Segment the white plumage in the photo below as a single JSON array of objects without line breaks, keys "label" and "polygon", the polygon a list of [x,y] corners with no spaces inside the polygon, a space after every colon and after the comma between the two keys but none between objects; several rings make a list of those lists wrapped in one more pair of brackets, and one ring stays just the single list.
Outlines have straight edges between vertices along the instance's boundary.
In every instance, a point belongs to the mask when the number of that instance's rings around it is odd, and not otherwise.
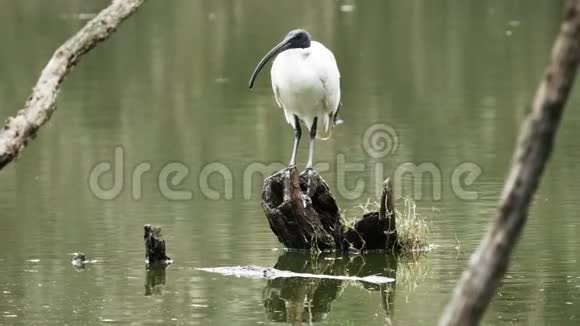
[{"label": "white plumage", "polygon": [[307,168],[311,175],[313,164],[313,148],[318,129],[325,131],[327,137],[332,132],[340,105],[340,75],[334,55],[325,46],[318,42],[312,41],[308,32],[298,29],[289,32],[283,40],[266,54],[257,65],[250,79],[249,88],[251,89],[258,74],[268,61],[275,57],[271,71],[271,78],[272,86],[278,106],[283,109],[286,120],[294,129],[295,133],[294,144],[289,166],[295,166],[298,147],[301,136],[300,120],[304,123],[310,131],[309,154]]},{"label": "white plumage", "polygon": [[334,117],[338,109],[340,101],[340,74],[333,53],[322,44],[313,40],[310,47],[290,49],[280,53],[273,62],[271,73],[272,86],[278,106],[283,109],[287,122],[294,127],[295,120],[294,115],[304,122],[308,129],[312,128],[314,117],[318,117],[318,125],[319,131],[322,126],[327,133],[332,126]]}]

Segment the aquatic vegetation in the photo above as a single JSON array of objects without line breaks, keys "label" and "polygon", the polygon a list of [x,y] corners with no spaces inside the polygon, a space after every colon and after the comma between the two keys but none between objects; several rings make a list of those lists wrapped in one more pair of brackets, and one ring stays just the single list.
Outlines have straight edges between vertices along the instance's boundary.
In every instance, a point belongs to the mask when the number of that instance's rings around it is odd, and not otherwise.
[{"label": "aquatic vegetation", "polygon": [[[408,254],[412,253],[417,254],[431,250],[431,245],[429,241],[429,227],[426,218],[418,213],[416,209],[416,205],[415,201],[409,198],[401,198],[404,204],[402,210],[395,209],[396,219],[397,239],[401,253]],[[358,214],[350,214],[351,209],[343,211],[342,218],[343,226],[353,228],[358,219],[354,216],[359,216],[361,211],[363,215],[374,211],[378,211],[380,206],[378,202],[368,199],[365,203],[357,206],[353,209]]]}]

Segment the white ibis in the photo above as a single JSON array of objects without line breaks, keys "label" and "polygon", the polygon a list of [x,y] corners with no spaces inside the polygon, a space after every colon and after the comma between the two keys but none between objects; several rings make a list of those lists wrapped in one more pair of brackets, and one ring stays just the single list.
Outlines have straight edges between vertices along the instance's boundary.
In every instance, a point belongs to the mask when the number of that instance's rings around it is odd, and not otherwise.
[{"label": "white ibis", "polygon": [[270,50],[260,61],[252,74],[249,84],[251,90],[258,74],[268,61],[275,57],[271,70],[271,82],[276,101],[279,107],[283,109],[286,120],[294,129],[295,135],[292,153],[289,165],[293,167],[296,163],[297,152],[301,134],[300,120],[304,123],[309,130],[310,137],[308,161],[306,167],[310,176],[313,165],[313,150],[319,121],[329,137],[337,121],[337,116],[340,106],[340,74],[333,53],[322,44],[316,41],[312,41],[309,33],[301,29],[297,29],[289,32],[280,43]]}]

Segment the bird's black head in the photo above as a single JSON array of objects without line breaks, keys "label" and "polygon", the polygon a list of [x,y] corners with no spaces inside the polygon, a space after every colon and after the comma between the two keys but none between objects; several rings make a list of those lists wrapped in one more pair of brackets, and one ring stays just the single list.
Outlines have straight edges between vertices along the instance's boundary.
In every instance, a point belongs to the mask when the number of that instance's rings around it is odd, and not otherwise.
[{"label": "bird's black head", "polygon": [[256,67],[251,77],[249,84],[249,88],[252,89],[255,80],[258,74],[267,62],[283,51],[291,49],[309,48],[311,45],[311,40],[310,36],[308,32],[302,29],[296,29],[289,32],[280,43],[270,50],[261,60]]},{"label": "bird's black head", "polygon": [[309,34],[307,31],[300,29],[296,29],[289,32],[286,36],[282,42],[286,42],[289,46],[285,49],[302,48],[306,48],[310,47],[311,43],[311,39]]}]

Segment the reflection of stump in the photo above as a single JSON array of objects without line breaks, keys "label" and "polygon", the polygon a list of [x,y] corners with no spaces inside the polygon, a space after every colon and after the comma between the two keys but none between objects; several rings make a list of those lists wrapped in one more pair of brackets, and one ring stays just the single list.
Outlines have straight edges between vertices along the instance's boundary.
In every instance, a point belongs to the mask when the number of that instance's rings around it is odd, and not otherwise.
[{"label": "reflection of stump", "polygon": [[[269,280],[263,292],[263,298],[268,320],[275,322],[293,323],[320,322],[330,313],[332,302],[338,298],[344,287],[348,282],[332,279],[298,278],[278,278]],[[389,277],[395,277],[397,266],[397,259],[393,256],[379,254],[350,258],[339,253],[332,253],[313,256],[309,254],[294,252],[286,252],[278,258],[278,262],[273,268],[300,273],[358,276],[381,275]],[[382,304],[387,317],[392,316],[394,297],[395,283],[383,284],[372,284],[361,282],[368,291],[380,291]]]},{"label": "reflection of stump", "polygon": [[165,242],[162,236],[160,227],[147,224],[144,227],[145,255],[146,265],[166,265],[171,262],[170,258],[166,255],[166,251]]},{"label": "reflection of stump", "polygon": [[397,234],[396,230],[392,186],[389,179],[385,180],[379,211],[365,214],[352,228],[342,224],[340,212],[327,184],[315,171],[312,175],[311,186],[314,190],[311,197],[306,197],[306,189],[308,181],[308,176],[306,171],[299,176],[296,167],[291,167],[276,173],[265,180],[262,197],[262,205],[273,232],[286,248],[306,250],[316,249],[321,250],[398,250]]},{"label": "reflection of stump", "polygon": [[145,290],[145,296],[157,295],[161,295],[166,282],[166,269],[164,265],[158,265],[153,265],[147,269],[146,273]]}]

